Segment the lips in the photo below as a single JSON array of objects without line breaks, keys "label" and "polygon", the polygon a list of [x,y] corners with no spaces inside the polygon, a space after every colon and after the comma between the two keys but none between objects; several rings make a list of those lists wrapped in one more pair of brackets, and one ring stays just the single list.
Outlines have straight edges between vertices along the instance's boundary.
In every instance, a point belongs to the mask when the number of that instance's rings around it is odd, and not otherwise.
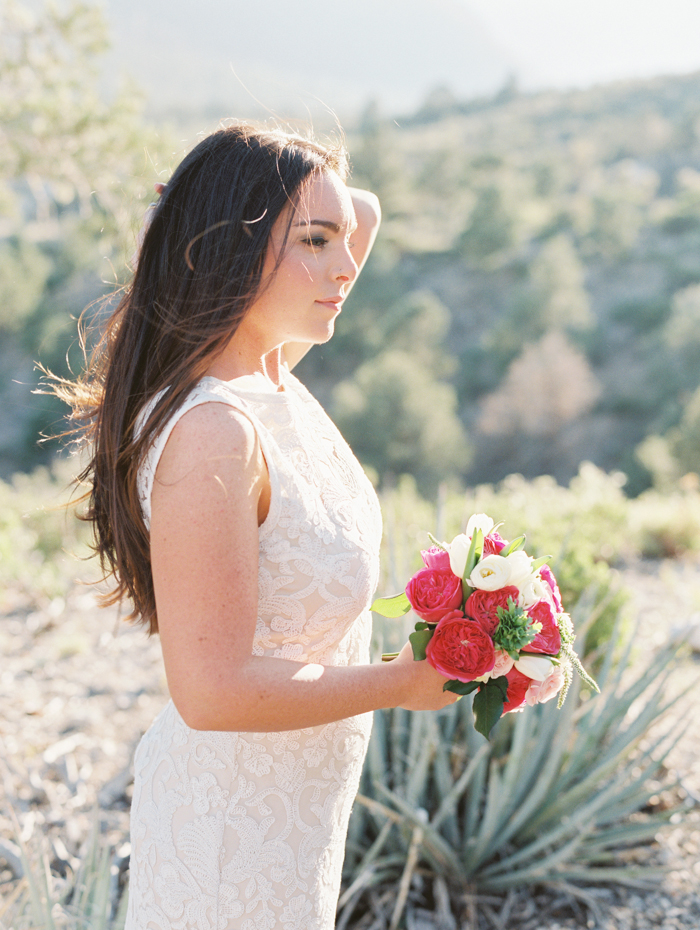
[{"label": "lips", "polygon": [[322,300],[315,301],[320,304],[329,308],[340,309],[340,306],[343,300],[343,296],[336,296]]}]

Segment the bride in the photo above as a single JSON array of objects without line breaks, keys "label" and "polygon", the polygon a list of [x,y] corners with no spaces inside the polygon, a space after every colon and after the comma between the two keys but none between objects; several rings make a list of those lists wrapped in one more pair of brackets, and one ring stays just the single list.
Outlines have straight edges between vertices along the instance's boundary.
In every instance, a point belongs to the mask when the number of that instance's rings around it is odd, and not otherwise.
[{"label": "bride", "polygon": [[375,196],[346,186],[347,162],[343,151],[279,131],[238,124],[213,133],[191,151],[165,186],[142,244],[133,280],[109,321],[86,374],[79,382],[59,388],[85,424],[93,455],[86,471],[97,550],[114,585],[111,599],[130,599],[134,617],[160,636],[171,700],[144,736],[136,752],[127,930],[329,930],[333,927],[347,826],[369,737],[372,711],[378,708],[439,709],[457,698],[441,690],[445,679],[426,662],[414,662],[408,643],[394,662],[369,664],[370,614],[368,607],[377,584],[381,521],[377,497],[354,456],[323,410],[290,370],[310,345],[328,341],[344,302],[370,250],[380,218]]}]

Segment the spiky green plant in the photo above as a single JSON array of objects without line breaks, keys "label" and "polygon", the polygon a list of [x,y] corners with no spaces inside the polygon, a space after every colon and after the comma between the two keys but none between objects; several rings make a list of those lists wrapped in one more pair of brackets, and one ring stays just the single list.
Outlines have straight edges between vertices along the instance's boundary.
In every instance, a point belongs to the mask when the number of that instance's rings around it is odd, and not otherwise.
[{"label": "spiky green plant", "polygon": [[[500,722],[489,745],[472,729],[470,697],[439,714],[411,714],[400,709],[377,714],[363,784],[351,818],[345,869],[347,883],[340,902],[339,928],[345,927],[358,908],[366,909],[368,896],[392,888],[389,928],[400,927],[412,876],[418,870],[446,882],[455,903],[470,889],[492,893],[543,882],[640,884],[659,875],[651,868],[621,863],[621,849],[650,842],[673,813],[672,808],[650,813],[650,800],[664,780],[664,758],[679,736],[678,725],[661,723],[674,700],[664,698],[665,684],[675,665],[677,649],[670,647],[653,656],[642,672],[629,669],[633,635],[621,644],[618,631],[606,651],[599,678],[602,694],[580,693],[581,683],[576,681],[562,710],[553,702],[510,715]],[[578,612],[591,609],[583,600]]]},{"label": "spiky green plant", "polygon": [[100,930],[123,930],[126,917],[127,895],[119,892],[118,867],[114,860],[114,852],[101,835],[96,817],[85,852],[74,873],[62,880],[52,873],[46,843],[40,839],[27,843],[23,842],[18,833],[24,874],[8,897],[0,906],[0,930]]}]

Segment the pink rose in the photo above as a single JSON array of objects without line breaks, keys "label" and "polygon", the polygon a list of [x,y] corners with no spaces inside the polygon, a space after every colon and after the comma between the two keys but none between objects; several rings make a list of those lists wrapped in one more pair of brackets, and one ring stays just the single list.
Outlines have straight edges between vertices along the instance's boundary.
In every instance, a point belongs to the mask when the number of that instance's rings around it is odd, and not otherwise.
[{"label": "pink rose", "polygon": [[529,688],[533,682],[530,678],[522,673],[516,668],[512,668],[506,675],[508,682],[507,699],[504,704],[503,713],[515,711],[521,708],[524,703]]},{"label": "pink rose", "polygon": [[426,568],[413,575],[406,588],[406,594],[411,605],[415,612],[425,621],[436,623],[447,613],[462,606],[462,589],[461,580],[450,571]]},{"label": "pink rose", "polygon": [[483,555],[499,554],[506,545],[506,540],[503,539],[498,532],[494,530],[484,538],[484,546]]},{"label": "pink rose", "polygon": [[431,546],[430,549],[421,551],[421,556],[426,567],[430,569],[435,569],[443,571],[450,571],[450,563],[449,552],[436,546]]},{"label": "pink rose", "polygon": [[542,682],[532,681],[527,691],[525,699],[529,706],[533,706],[538,703],[545,703],[554,697],[561,689],[564,683],[564,674],[559,666],[554,666],[551,673]]},{"label": "pink rose", "polygon": [[438,624],[426,648],[426,660],[438,671],[450,679],[456,679],[463,682],[469,682],[491,671],[495,663],[495,652],[492,640],[475,621],[467,619],[457,610],[445,616]]},{"label": "pink rose", "polygon": [[504,650],[498,649],[495,653],[495,662],[494,667],[491,673],[491,678],[505,676],[510,672],[514,665],[514,661],[510,655]]},{"label": "pink rose", "polygon": [[541,600],[527,610],[528,615],[533,621],[541,624],[542,628],[533,641],[524,648],[523,652],[530,652],[543,653],[551,655],[557,655],[561,648],[561,636],[550,604],[546,600]]},{"label": "pink rose", "polygon": [[519,596],[519,589],[511,584],[493,591],[478,589],[473,592],[466,601],[464,609],[467,616],[478,622],[483,629],[491,636],[495,632],[500,622],[497,611],[498,606],[507,609],[508,598],[512,598],[517,605]]},{"label": "pink rose", "polygon": [[540,567],[539,572],[541,578],[551,591],[555,609],[560,613],[562,610],[562,603],[560,591],[554,575],[550,568],[546,563]]}]

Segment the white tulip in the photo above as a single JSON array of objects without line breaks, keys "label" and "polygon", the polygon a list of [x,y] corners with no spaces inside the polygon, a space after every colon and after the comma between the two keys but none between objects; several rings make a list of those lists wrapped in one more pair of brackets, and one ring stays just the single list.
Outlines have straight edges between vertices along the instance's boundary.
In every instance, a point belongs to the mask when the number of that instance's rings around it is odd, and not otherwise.
[{"label": "white tulip", "polygon": [[515,668],[523,674],[536,681],[544,681],[552,671],[553,667],[552,661],[547,656],[521,655],[520,659],[515,662]]},{"label": "white tulip", "polygon": [[488,535],[494,527],[494,520],[484,513],[474,514],[469,518],[465,532],[467,537],[471,538],[475,530],[481,530],[485,538]]},{"label": "white tulip", "polygon": [[520,597],[521,605],[526,609],[531,607],[539,601],[548,597],[548,590],[538,576],[534,578],[528,581],[520,588],[521,598]]},{"label": "white tulip", "polygon": [[511,583],[510,579],[511,567],[508,559],[498,555],[488,555],[478,562],[469,579],[469,584],[478,589],[489,591],[495,591]]},{"label": "white tulip", "polygon": [[533,580],[532,565],[532,558],[526,554],[523,550],[518,550],[505,557],[509,564],[510,570],[510,579],[509,584],[514,585],[521,589],[531,581]]},{"label": "white tulip", "polygon": [[471,543],[470,538],[464,534],[460,534],[454,538],[447,548],[450,556],[450,566],[452,571],[457,577],[462,578],[465,570],[467,558]]}]

